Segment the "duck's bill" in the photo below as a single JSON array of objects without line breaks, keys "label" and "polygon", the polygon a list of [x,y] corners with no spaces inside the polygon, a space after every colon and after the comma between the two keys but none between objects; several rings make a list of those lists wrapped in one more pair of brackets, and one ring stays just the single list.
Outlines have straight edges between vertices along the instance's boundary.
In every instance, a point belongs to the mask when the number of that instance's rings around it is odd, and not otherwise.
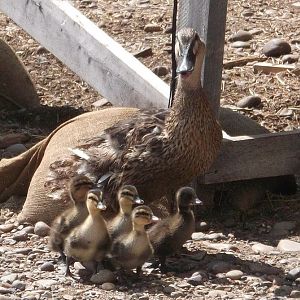
[{"label": "duck's bill", "polygon": [[180,56],[177,62],[177,67],[176,72],[177,74],[186,75],[191,74],[194,70],[196,57],[193,52],[190,46],[189,47],[183,50],[182,56]]},{"label": "duck's bill", "polygon": [[97,208],[101,210],[106,210],[107,208],[107,207],[103,202],[99,201],[97,205]]},{"label": "duck's bill", "polygon": [[144,202],[141,198],[137,197],[136,197],[134,201],[135,204],[144,204]]},{"label": "duck's bill", "polygon": [[152,222],[156,222],[160,220],[157,216],[153,215],[152,218]]},{"label": "duck's bill", "polygon": [[198,198],[195,199],[195,204],[198,205],[203,205],[203,202]]}]

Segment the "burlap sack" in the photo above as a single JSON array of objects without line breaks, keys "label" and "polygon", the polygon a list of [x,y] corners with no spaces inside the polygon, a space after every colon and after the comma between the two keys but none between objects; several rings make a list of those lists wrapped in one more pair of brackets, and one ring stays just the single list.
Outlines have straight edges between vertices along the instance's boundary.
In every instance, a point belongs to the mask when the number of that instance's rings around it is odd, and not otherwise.
[{"label": "burlap sack", "polygon": [[[29,185],[27,197],[22,211],[19,216],[19,221],[34,223],[40,220],[50,223],[69,203],[64,203],[61,201],[52,199],[47,196],[50,192],[45,185],[45,179],[49,171],[50,164],[64,156],[70,154],[69,147],[74,147],[84,139],[92,137],[100,133],[106,128],[113,125],[121,119],[133,117],[138,110],[134,108],[127,109],[114,107],[105,109],[99,111],[83,114],[66,122],[60,126],[45,139],[29,150],[16,158],[0,161],[0,201],[3,201],[13,194],[25,194]],[[220,113],[220,122],[223,128],[228,134],[233,136],[240,135],[247,135],[265,133],[268,131],[252,120],[228,109],[221,108]],[[238,187],[243,189],[243,183],[239,183]],[[251,188],[255,189],[255,185]],[[265,185],[265,178],[263,182]]]}]

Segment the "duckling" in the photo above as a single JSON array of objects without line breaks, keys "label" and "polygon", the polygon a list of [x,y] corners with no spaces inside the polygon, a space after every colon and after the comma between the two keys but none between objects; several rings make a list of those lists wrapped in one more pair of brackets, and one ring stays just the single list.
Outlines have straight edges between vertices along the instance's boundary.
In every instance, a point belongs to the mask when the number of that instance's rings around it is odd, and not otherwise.
[{"label": "duckling", "polygon": [[151,223],[153,219],[153,211],[147,206],[143,205],[135,208],[132,212],[132,230],[118,237],[112,242],[112,246],[111,253],[112,262],[123,269],[136,269],[136,276],[139,277],[141,270],[141,268],[145,261],[149,259],[153,254],[153,248],[151,244],[147,233],[145,230],[145,226]]},{"label": "duckling", "polygon": [[133,204],[143,204],[143,200],[139,198],[137,190],[134,186],[130,185],[125,185],[119,190],[118,195],[119,207],[120,207],[118,215],[111,220],[108,224],[108,229],[112,239],[115,239],[116,237],[129,232],[132,230],[132,222],[131,217]]},{"label": "duckling", "polygon": [[100,263],[110,248],[110,237],[104,220],[101,213],[107,208],[102,201],[102,193],[101,189],[93,189],[88,192],[86,202],[87,209],[89,214],[83,223],[73,229],[69,235],[66,238],[64,245],[64,252],[66,256],[66,271],[65,275],[72,275],[69,269],[71,258],[84,263],[84,262],[95,261],[96,263]]},{"label": "duckling", "polygon": [[[101,128],[98,134],[88,138],[83,137],[79,140],[78,145],[72,148],[70,153],[61,159],[62,170],[58,171],[50,166],[49,170],[50,178],[46,183],[48,189],[54,188],[64,190],[62,174],[76,174],[84,168],[85,173],[98,179],[109,173],[109,177],[104,187],[104,197],[109,209],[118,212],[117,193],[121,186],[132,183],[137,189],[141,198],[148,204],[170,194],[182,186],[188,184],[193,178],[208,171],[219,152],[221,146],[222,136],[221,128],[212,111],[208,100],[201,86],[201,72],[205,50],[205,45],[193,28],[183,28],[178,32],[176,47],[177,76],[178,80],[172,108],[165,110],[132,110],[123,118],[122,113],[128,112],[128,108],[120,109],[118,116],[117,108],[106,108],[99,117],[105,119],[107,115],[111,114],[110,125]],[[59,159],[51,165],[59,164]],[[170,202],[175,201],[172,196]]]},{"label": "duckling", "polygon": [[88,192],[93,186],[93,182],[87,177],[83,175],[78,175],[70,180],[69,187],[69,193],[74,205],[65,211],[53,221],[50,232],[49,243],[49,248],[54,251],[59,252],[63,261],[65,261],[65,256],[63,252],[64,246],[64,241],[66,237],[73,229],[84,221],[88,215],[88,211],[86,205],[86,196]]},{"label": "duckling", "polygon": [[191,208],[194,203],[201,204],[202,202],[198,199],[194,189],[187,187],[183,187],[178,190],[176,194],[177,207],[177,211],[175,214],[168,217],[157,222],[148,230],[149,238],[153,246],[155,256],[159,257],[160,268],[162,272],[167,272],[166,263],[166,257],[178,251],[182,246],[191,236],[195,229],[195,221],[194,214]]}]

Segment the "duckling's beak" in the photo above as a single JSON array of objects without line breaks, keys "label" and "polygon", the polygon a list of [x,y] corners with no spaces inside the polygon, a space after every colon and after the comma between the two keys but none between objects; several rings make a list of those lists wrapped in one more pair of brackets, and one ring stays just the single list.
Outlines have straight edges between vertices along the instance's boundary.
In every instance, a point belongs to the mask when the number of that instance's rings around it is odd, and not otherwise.
[{"label": "duckling's beak", "polygon": [[195,199],[195,204],[198,205],[203,205],[203,201],[202,201],[198,198]]},{"label": "duckling's beak", "polygon": [[144,202],[142,199],[137,196],[134,200],[134,203],[137,204],[143,204]]},{"label": "duckling's beak", "polygon": [[184,49],[182,49],[182,55],[177,58],[177,66],[176,73],[179,74],[184,75],[188,75],[193,72],[195,65],[196,60],[196,56],[193,52],[193,50],[191,44]]},{"label": "duckling's beak", "polygon": [[106,210],[107,208],[107,206],[101,201],[99,201],[97,205],[97,208],[101,210]]},{"label": "duckling's beak", "polygon": [[152,218],[152,223],[155,223],[160,220],[157,216],[153,215]]}]

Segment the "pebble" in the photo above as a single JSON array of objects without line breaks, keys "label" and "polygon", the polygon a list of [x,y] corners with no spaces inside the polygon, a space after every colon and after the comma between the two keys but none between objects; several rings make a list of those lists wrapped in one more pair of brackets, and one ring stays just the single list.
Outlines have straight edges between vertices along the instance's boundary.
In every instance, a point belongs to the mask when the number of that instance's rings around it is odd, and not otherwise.
[{"label": "pebble", "polygon": [[285,64],[290,64],[298,62],[299,58],[299,55],[297,54],[286,54],[288,55],[284,55],[282,58],[282,62]]},{"label": "pebble", "polygon": [[269,253],[276,250],[275,249],[275,248],[271,246],[262,244],[263,243],[257,243],[255,244],[251,247],[254,252],[257,253]]},{"label": "pebble", "polygon": [[262,29],[255,28],[250,30],[249,29],[249,33],[253,36],[254,35],[258,35],[264,32],[263,31]]},{"label": "pebble", "polygon": [[158,32],[162,30],[161,26],[157,24],[147,24],[146,26],[145,24],[144,31],[146,32],[150,32],[150,33],[154,32]]},{"label": "pebble", "polygon": [[43,271],[51,272],[55,270],[55,268],[53,264],[54,263],[48,262],[43,263],[40,267],[40,270]]},{"label": "pebble", "polygon": [[232,266],[228,262],[222,261],[216,261],[211,264],[210,269],[212,272],[213,273],[215,274],[228,272],[231,268]]},{"label": "pebble", "polygon": [[280,240],[277,246],[278,249],[284,252],[300,252],[300,243],[298,242],[293,241],[286,239],[282,239],[284,240]]},{"label": "pebble", "polygon": [[266,43],[263,48],[262,53],[268,57],[278,57],[285,54],[289,54],[291,51],[291,47],[288,42],[284,41],[284,40],[279,38],[275,38]]},{"label": "pebble", "polygon": [[185,297],[183,296],[185,296],[183,292],[179,291],[175,291],[173,292],[169,295],[173,298]]},{"label": "pebble", "polygon": [[41,280],[37,280],[35,283],[39,288],[44,289],[50,289],[53,285],[57,284],[57,281],[52,279],[39,279]]},{"label": "pebble", "polygon": [[193,274],[192,275],[192,276],[187,279],[187,282],[195,286],[200,285],[202,283],[203,279],[202,275],[197,272]]},{"label": "pebble", "polygon": [[218,251],[226,250],[230,250],[235,248],[235,246],[230,244],[224,243],[217,243],[203,242],[203,245],[211,249],[220,250]]},{"label": "pebble", "polygon": [[100,99],[92,103],[92,106],[95,108],[103,107],[104,106],[110,103],[109,102],[106,98],[101,98],[103,99]]},{"label": "pebble", "polygon": [[209,225],[206,222],[202,221],[201,222],[197,222],[195,225],[195,231],[198,232],[204,232],[208,230],[209,229]]},{"label": "pebble", "polygon": [[229,39],[229,41],[233,42],[238,41],[248,41],[252,39],[252,34],[250,32],[243,30],[239,30],[239,31],[232,35]]},{"label": "pebble", "polygon": [[25,290],[26,284],[27,283],[17,280],[15,280],[12,284],[12,288],[16,288],[14,289],[19,290],[21,291]]},{"label": "pebble", "polygon": [[42,237],[47,236],[49,234],[50,228],[47,224],[41,221],[40,221],[36,223],[34,227],[34,233],[39,236]]},{"label": "pebble", "polygon": [[34,227],[32,226],[27,226],[23,228],[23,232],[24,231],[30,234],[34,233]]},{"label": "pebble", "polygon": [[103,290],[112,291],[110,290],[115,290],[116,288],[114,284],[110,282],[106,282],[102,284],[101,287]]},{"label": "pebble", "polygon": [[244,108],[251,108],[259,106],[261,103],[261,98],[259,96],[255,95],[250,95],[252,96],[247,96],[243,98],[239,101],[237,103],[237,107]]},{"label": "pebble", "polygon": [[136,52],[133,55],[137,58],[141,58],[139,57],[145,58],[153,55],[153,51],[151,47],[146,47],[148,48],[145,48]]},{"label": "pebble", "polygon": [[213,290],[209,292],[208,295],[210,297],[213,299],[219,299],[220,297],[224,297],[227,293],[226,291],[218,290]]},{"label": "pebble", "polygon": [[[285,107],[281,109],[276,113],[280,116],[285,117],[289,117],[293,115],[293,110],[292,110],[288,108]],[[285,234],[288,234],[288,231],[285,231]]]},{"label": "pebble", "polygon": [[20,241],[24,241],[28,240],[29,236],[28,235],[25,231],[21,230],[21,231],[14,233],[12,237],[15,241],[19,242]]},{"label": "pebble", "polygon": [[13,252],[17,254],[28,255],[32,250],[32,248],[20,248],[18,249],[17,249]]},{"label": "pebble", "polygon": [[276,236],[288,234],[290,230],[291,230],[295,229],[296,225],[296,222],[294,221],[282,221],[284,222],[279,222],[275,223],[271,231],[270,232],[271,235]]},{"label": "pebble", "polygon": [[250,44],[249,42],[239,41],[235,41],[237,42],[233,42],[231,45],[232,48],[241,48],[245,49],[246,48],[250,48]]},{"label": "pebble", "polygon": [[169,72],[169,68],[165,66],[158,66],[152,69],[153,73],[160,77],[166,76]]},{"label": "pebble", "polygon": [[172,286],[167,286],[163,288],[163,292],[166,294],[172,294],[170,293],[175,292],[175,288]]},{"label": "pebble", "polygon": [[249,268],[252,273],[258,273],[270,275],[276,275],[280,273],[281,271],[279,268],[273,267],[269,265],[261,263],[255,262],[250,262],[248,265]]},{"label": "pebble", "polygon": [[300,278],[300,267],[297,267],[289,271],[286,277],[287,279],[292,280],[297,280],[295,279]]},{"label": "pebble", "polygon": [[101,284],[110,282],[114,282],[115,280],[115,276],[113,272],[107,269],[102,269],[104,270],[101,270],[97,273],[92,275],[90,279],[91,282],[97,284]]},{"label": "pebble", "polygon": [[10,284],[14,282],[14,281],[18,279],[18,274],[16,274],[12,273],[14,274],[10,274],[2,276],[0,279],[2,283],[10,283]]},{"label": "pebble", "polygon": [[246,11],[245,9],[242,13],[242,16],[247,17],[253,16],[254,14],[254,12],[252,10],[248,9]]},{"label": "pebble", "polygon": [[12,293],[12,290],[7,288],[1,287],[0,288],[0,294],[7,294]]},{"label": "pebble", "polygon": [[15,225],[13,224],[1,224],[0,227],[0,231],[5,232],[3,233],[7,233],[9,232],[15,228]]},{"label": "pebble", "polygon": [[221,233],[217,233],[205,234],[201,232],[194,232],[192,235],[192,239],[197,241],[198,240],[219,240],[227,238]]},{"label": "pebble", "polygon": [[300,299],[300,291],[298,290],[293,290],[292,292],[291,290],[290,297],[293,298]]},{"label": "pebble", "polygon": [[226,277],[233,280],[237,280],[241,279],[242,275],[243,277],[243,272],[239,270],[232,270],[226,273]]},{"label": "pebble", "polygon": [[43,54],[48,52],[48,51],[44,46],[40,46],[38,47],[36,52],[38,53],[36,54]]}]

